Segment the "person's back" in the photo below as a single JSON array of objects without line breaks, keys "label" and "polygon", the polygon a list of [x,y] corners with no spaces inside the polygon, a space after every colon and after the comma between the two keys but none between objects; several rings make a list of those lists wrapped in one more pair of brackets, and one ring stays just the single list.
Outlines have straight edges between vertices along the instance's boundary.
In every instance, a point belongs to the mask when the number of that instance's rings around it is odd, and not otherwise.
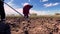
[{"label": "person's back", "polygon": [[33,7],[31,5],[27,5],[25,6],[24,6],[23,10],[23,14],[29,14],[30,7],[31,8]]}]

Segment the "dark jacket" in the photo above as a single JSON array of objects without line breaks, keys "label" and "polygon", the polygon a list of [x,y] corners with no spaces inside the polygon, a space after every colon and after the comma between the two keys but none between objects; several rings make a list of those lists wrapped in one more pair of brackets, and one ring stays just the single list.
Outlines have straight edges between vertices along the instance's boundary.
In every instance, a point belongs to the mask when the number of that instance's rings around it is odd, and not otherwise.
[{"label": "dark jacket", "polygon": [[9,24],[6,24],[2,22],[0,22],[0,34],[11,34],[10,30],[11,31]]},{"label": "dark jacket", "polygon": [[4,0],[0,0],[0,7],[4,5]]},{"label": "dark jacket", "polygon": [[27,5],[23,7],[23,14],[29,14],[29,10],[34,6],[28,5]]}]

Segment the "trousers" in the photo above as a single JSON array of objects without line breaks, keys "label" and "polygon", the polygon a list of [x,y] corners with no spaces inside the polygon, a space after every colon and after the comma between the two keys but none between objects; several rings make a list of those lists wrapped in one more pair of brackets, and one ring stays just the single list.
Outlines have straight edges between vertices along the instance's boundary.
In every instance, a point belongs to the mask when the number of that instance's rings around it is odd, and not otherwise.
[{"label": "trousers", "polygon": [[0,14],[1,20],[4,20],[5,18],[5,14],[4,7],[0,7]]}]

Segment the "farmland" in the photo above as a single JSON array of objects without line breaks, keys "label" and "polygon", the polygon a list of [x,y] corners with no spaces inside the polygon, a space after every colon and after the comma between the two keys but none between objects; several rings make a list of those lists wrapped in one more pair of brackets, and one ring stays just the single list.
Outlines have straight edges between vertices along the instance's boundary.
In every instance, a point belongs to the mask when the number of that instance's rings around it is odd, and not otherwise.
[{"label": "farmland", "polygon": [[11,29],[11,33],[14,34],[24,34],[24,27],[26,26],[27,29],[29,34],[60,34],[60,16],[40,16],[38,17],[32,17],[28,18],[31,19],[29,21],[31,22],[29,22],[25,19],[22,17],[8,17],[6,18],[6,22],[10,24]]}]

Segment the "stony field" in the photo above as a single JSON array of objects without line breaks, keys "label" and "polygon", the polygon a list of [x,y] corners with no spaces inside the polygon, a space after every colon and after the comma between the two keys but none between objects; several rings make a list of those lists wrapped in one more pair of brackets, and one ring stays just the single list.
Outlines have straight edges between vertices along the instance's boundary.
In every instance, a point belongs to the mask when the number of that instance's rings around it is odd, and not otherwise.
[{"label": "stony field", "polygon": [[30,18],[29,23],[26,19],[19,17],[21,18],[17,17],[12,17],[14,18],[8,17],[6,20],[6,22],[10,24],[11,29],[11,33],[14,34],[26,34],[25,30],[27,29],[28,33],[29,34],[60,34],[60,17],[50,17],[52,16],[48,17],[44,16],[46,17],[36,17]]}]

